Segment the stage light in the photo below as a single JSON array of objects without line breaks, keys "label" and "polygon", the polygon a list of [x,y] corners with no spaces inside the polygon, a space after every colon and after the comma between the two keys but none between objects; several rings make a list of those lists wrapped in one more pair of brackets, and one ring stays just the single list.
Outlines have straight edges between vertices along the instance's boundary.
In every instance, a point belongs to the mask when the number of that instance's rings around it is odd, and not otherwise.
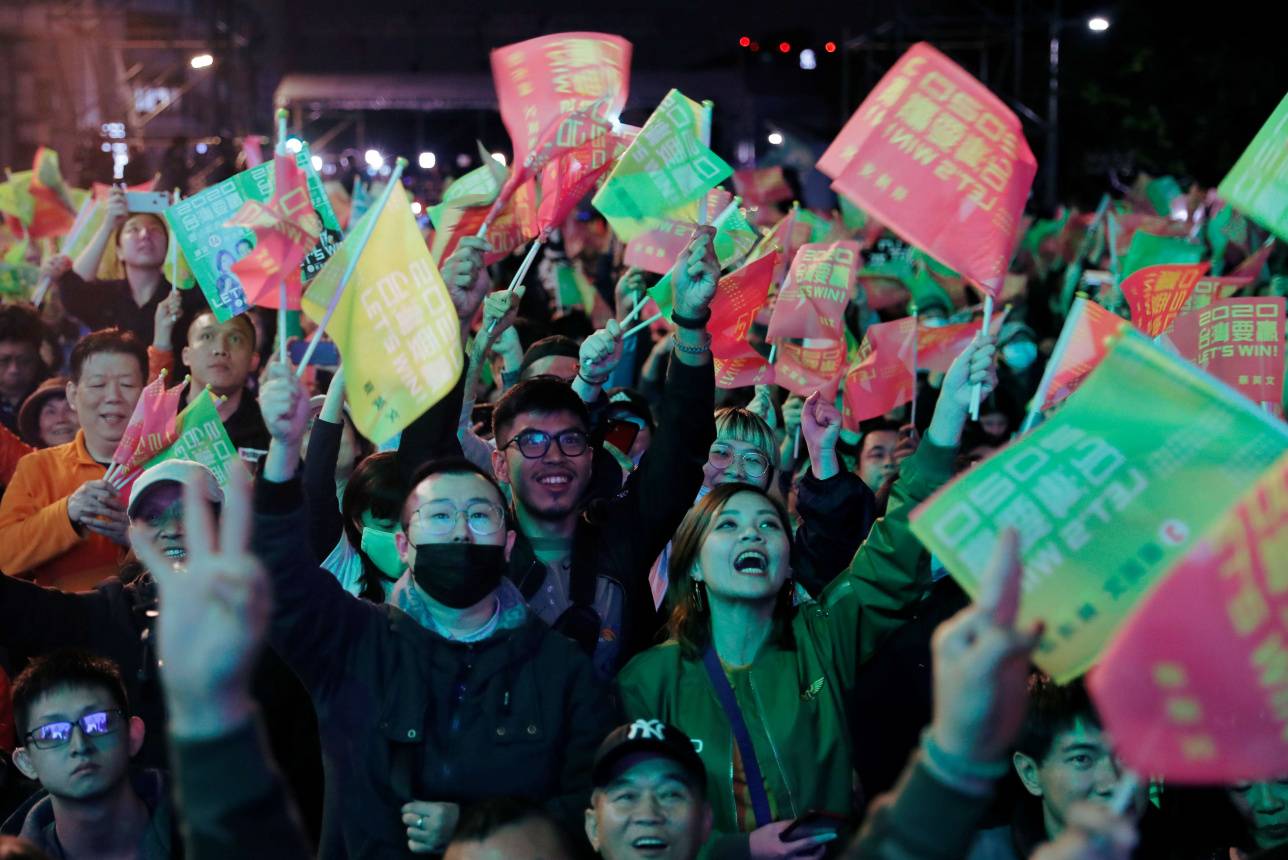
[{"label": "stage light", "polygon": [[316,154],[311,156],[311,162],[313,169],[317,172],[321,172],[323,168],[323,160],[321,156]]},{"label": "stage light", "polygon": [[436,157],[435,153],[428,151],[424,151],[419,154],[418,160],[418,164],[421,169],[429,170],[434,168],[436,164]]},{"label": "stage light", "polygon": [[190,60],[190,64],[193,69],[200,69],[209,67],[213,65],[214,60],[213,55],[206,53],[193,56]]},{"label": "stage light", "polygon": [[784,41],[779,43],[778,48],[780,52],[785,54],[790,52],[791,46],[789,42]]},{"label": "stage light", "polygon": [[782,144],[784,139],[782,134],[776,131],[770,133],[767,139],[770,144],[777,146]]},{"label": "stage light", "polygon": [[285,149],[292,154],[298,154],[303,147],[303,141],[296,137],[288,137],[285,143]]},{"label": "stage light", "polygon": [[739,40],[739,45],[745,48],[751,46],[751,41],[750,37],[746,36],[742,36]]},{"label": "stage light", "polygon": [[410,205],[412,213],[417,216],[421,214],[423,210],[422,204],[418,201],[412,201]]},{"label": "stage light", "polygon": [[801,51],[799,57],[799,65],[802,70],[814,70],[817,66],[817,62],[815,52],[808,48]]},{"label": "stage light", "polygon": [[500,152],[492,152],[491,155],[492,158],[503,166],[507,165],[507,160],[505,154]]},{"label": "stage light", "polygon": [[1101,16],[1096,16],[1089,19],[1087,23],[1088,29],[1094,32],[1102,32],[1106,31],[1110,28],[1110,24],[1109,20]]},{"label": "stage light", "polygon": [[384,158],[381,153],[374,149],[367,149],[364,155],[364,159],[367,165],[374,169],[378,170],[384,163]]},{"label": "stage light", "polygon": [[824,50],[828,53],[835,53],[837,49],[836,43],[832,41],[827,41],[824,46]]}]

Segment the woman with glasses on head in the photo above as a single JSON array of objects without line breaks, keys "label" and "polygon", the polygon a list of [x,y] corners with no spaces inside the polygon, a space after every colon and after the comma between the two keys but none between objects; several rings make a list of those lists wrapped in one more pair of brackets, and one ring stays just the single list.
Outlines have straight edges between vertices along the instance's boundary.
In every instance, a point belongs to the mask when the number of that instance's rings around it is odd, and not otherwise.
[{"label": "woman with glasses on head", "polygon": [[[986,394],[995,382],[990,343],[968,346],[949,371],[924,442],[902,465],[885,518],[879,519],[845,571],[824,589],[818,601],[793,604],[790,527],[786,510],[760,486],[730,480],[715,487],[690,511],[675,535],[671,559],[669,640],[632,660],[617,678],[627,719],[646,717],[674,725],[698,743],[708,777],[707,794],[715,815],[711,857],[821,858],[825,845],[801,829],[785,834],[787,827],[810,811],[852,819],[857,807],[852,740],[847,729],[847,696],[861,664],[871,656],[882,639],[908,620],[908,611],[930,584],[922,546],[910,530],[909,513],[951,477],[953,460],[968,410],[972,383],[982,383]],[[837,436],[814,396],[803,421],[828,421],[820,442]],[[751,449],[731,449],[744,458],[734,469],[759,466]],[[824,826],[813,820],[809,827],[838,833],[844,825]]]}]

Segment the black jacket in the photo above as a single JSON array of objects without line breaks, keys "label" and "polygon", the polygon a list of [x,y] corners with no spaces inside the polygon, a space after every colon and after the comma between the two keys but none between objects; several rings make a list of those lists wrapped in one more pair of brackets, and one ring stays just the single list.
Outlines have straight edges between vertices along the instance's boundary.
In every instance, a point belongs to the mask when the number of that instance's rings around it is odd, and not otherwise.
[{"label": "black jacket", "polygon": [[327,787],[321,853],[323,859],[407,856],[406,830],[400,819],[400,806],[412,800],[465,803],[507,794],[543,801],[566,824],[579,823],[589,798],[590,768],[597,745],[616,723],[616,716],[585,655],[529,613],[521,625],[474,644],[454,643],[423,627],[396,606],[373,604],[347,595],[333,576],[315,565],[300,548],[307,530],[300,480],[274,484],[261,478],[257,483],[254,548],[271,574],[276,601],[269,640],[313,696],[321,731]]},{"label": "black jacket", "polygon": [[[714,375],[711,363],[695,367],[671,361],[659,414],[658,429],[639,466],[615,495],[590,501],[574,538],[569,588],[572,605],[552,625],[593,655],[600,680],[609,681],[631,657],[652,645],[660,624],[649,585],[649,571],[691,506],[702,483],[703,469],[714,437]],[[420,464],[439,456],[461,455],[456,435],[460,405],[456,390],[404,431],[398,454],[402,473],[409,478]],[[536,556],[528,539],[520,532],[510,557],[508,574],[530,601],[545,582],[546,567]],[[621,607],[620,618],[603,618],[594,605],[596,592],[616,592]]]},{"label": "black jacket", "polygon": [[800,518],[800,524],[793,537],[791,552],[791,567],[796,581],[815,597],[842,571],[847,568],[877,518],[877,506],[875,494],[856,474],[843,471],[825,480],[816,478],[811,469],[797,481],[796,510]]},{"label": "black jacket", "polygon": [[281,776],[270,759],[258,718],[223,736],[199,740],[170,739],[176,799],[180,812],[186,860],[224,860],[233,856],[241,860],[310,860],[314,855],[306,839]]},{"label": "black jacket", "polygon": [[[27,659],[62,648],[80,648],[114,661],[120,669],[132,712],[146,723],[145,741],[134,761],[146,767],[166,768],[165,711],[151,638],[152,616],[157,604],[156,586],[149,575],[141,574],[128,581],[109,579],[87,592],[66,593],[0,574],[0,647]],[[320,824],[321,768],[316,725],[307,695],[286,667],[274,655],[267,652],[260,658],[253,691],[267,718],[274,754],[286,771],[311,831],[316,833]]]}]

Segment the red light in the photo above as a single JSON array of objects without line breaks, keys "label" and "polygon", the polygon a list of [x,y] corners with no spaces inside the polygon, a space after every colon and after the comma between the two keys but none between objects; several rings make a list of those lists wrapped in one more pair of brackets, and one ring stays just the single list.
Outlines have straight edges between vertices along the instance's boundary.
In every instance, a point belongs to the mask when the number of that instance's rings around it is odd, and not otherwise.
[{"label": "red light", "polygon": [[739,39],[739,45],[745,48],[751,46],[751,40],[748,36],[744,36]]},{"label": "red light", "polygon": [[783,53],[788,53],[791,49],[791,44],[785,41],[779,44],[778,47],[779,51]]},{"label": "red light", "polygon": [[758,42],[752,42],[750,45],[750,50],[753,52],[757,52],[760,50],[760,46]]},{"label": "red light", "polygon": [[824,44],[824,50],[828,53],[833,53],[837,50],[837,46],[835,42],[829,41]]}]

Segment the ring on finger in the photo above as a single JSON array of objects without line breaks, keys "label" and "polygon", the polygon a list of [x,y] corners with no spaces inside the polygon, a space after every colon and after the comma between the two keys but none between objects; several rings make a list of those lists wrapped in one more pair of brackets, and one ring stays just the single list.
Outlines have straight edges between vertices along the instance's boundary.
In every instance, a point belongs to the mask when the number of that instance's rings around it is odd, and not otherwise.
[{"label": "ring on finger", "polygon": [[418,830],[419,829],[423,830],[425,821],[423,814],[417,818],[416,826]]}]

